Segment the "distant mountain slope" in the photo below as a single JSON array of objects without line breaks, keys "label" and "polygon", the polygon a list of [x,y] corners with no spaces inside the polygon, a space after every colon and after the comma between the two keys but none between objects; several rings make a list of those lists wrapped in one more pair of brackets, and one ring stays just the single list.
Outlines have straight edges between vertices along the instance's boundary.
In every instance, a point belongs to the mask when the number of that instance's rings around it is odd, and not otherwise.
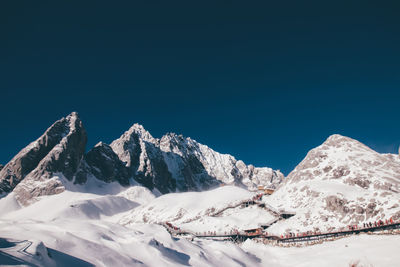
[{"label": "distant mountain slope", "polygon": [[254,188],[259,185],[275,187],[283,180],[283,174],[268,168],[256,168],[237,160],[231,155],[221,154],[191,139],[171,133],[164,136],[160,139],[153,138],[141,125],[135,124],[118,139],[108,145],[101,142],[91,149],[88,153],[84,154],[87,139],[86,132],[77,113],[73,112],[68,116],[57,121],[40,137],[22,150],[8,163],[0,171],[0,197],[13,191],[18,202],[23,205],[29,204],[40,196],[56,194],[65,190],[63,178],[78,184],[85,184],[91,179],[97,179],[108,183],[116,181],[124,186],[128,186],[136,181],[150,189],[163,193],[185,191],[196,191],[203,190],[222,184],[235,184],[250,188]]},{"label": "distant mountain slope", "polygon": [[311,150],[300,164],[292,171],[274,194],[267,201],[279,208],[294,210],[297,214],[292,218],[275,225],[271,228],[279,232],[286,229],[306,229],[311,230],[315,227],[321,227],[326,229],[392,217],[396,219],[400,218],[400,162],[399,155],[381,154],[353,139],[339,135],[332,135],[320,146]]}]

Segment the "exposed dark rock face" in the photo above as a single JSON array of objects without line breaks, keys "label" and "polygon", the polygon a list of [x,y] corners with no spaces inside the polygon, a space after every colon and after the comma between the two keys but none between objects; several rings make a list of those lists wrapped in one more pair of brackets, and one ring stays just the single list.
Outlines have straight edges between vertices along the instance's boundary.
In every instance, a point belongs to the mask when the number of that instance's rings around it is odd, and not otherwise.
[{"label": "exposed dark rock face", "polygon": [[168,167],[164,159],[161,151],[156,147],[152,143],[144,142],[144,151],[142,151],[147,157],[143,165],[136,169],[135,174],[135,178],[137,181],[150,189],[157,188],[161,193],[176,192],[176,181],[172,177],[171,173],[169,172]]},{"label": "exposed dark rock face", "polygon": [[176,192],[176,182],[173,178],[164,159],[162,151],[156,146],[154,138],[139,125],[136,125],[126,132],[118,139],[113,142],[111,146],[120,158],[126,165],[131,175],[138,182],[151,189],[157,188],[161,193]]},{"label": "exposed dark rock face", "polygon": [[[65,177],[71,181],[78,167],[84,152],[87,139],[85,130],[79,118],[77,113],[73,112],[68,116],[57,121],[40,137],[22,150],[0,171],[0,192],[7,193],[14,189],[20,202],[23,203],[30,198],[46,194],[60,193],[61,187],[60,182],[51,182],[52,186],[37,187],[34,181],[43,181],[51,178],[54,174],[61,173]],[[54,190],[48,189],[53,188]]]},{"label": "exposed dark rock face", "polygon": [[129,171],[129,170],[121,160],[118,157],[114,152],[110,146],[104,143],[100,142],[85,155],[80,167],[76,175],[75,182],[81,184],[85,183],[89,177],[87,177],[91,175],[102,181],[109,182],[118,181],[122,185],[129,185],[129,180],[132,176]]},{"label": "exposed dark rock face", "polygon": [[0,171],[3,169],[4,165],[0,164]]}]

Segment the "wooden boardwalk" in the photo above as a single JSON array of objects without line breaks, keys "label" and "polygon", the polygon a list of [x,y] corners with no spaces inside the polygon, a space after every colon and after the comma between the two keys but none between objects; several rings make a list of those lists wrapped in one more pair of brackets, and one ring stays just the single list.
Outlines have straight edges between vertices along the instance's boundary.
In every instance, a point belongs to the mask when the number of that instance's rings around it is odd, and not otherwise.
[{"label": "wooden boardwalk", "polygon": [[211,233],[201,234],[188,231],[175,230],[166,225],[163,224],[167,229],[173,236],[190,236],[194,238],[202,238],[214,240],[219,241],[224,241],[243,242],[248,239],[261,238],[259,239],[274,240],[280,243],[285,243],[306,242],[327,239],[336,237],[347,236],[351,235],[356,234],[371,232],[379,232],[383,231],[390,230],[400,229],[400,222],[396,223],[388,224],[377,226],[342,231],[338,231],[319,233],[315,233],[296,235],[288,237],[282,237],[274,235],[269,235],[263,232],[257,233],[247,233],[243,231],[233,232],[221,234],[215,234]]},{"label": "wooden boardwalk", "polygon": [[319,233],[312,233],[292,234],[284,236],[269,235],[262,230],[279,221],[295,215],[294,213],[276,209],[266,203],[261,202],[262,194],[258,194],[251,199],[244,200],[232,205],[230,205],[220,210],[208,215],[214,217],[218,216],[227,209],[236,208],[240,206],[246,207],[252,205],[261,205],[265,209],[276,216],[272,221],[258,225],[262,228],[254,229],[252,230],[258,230],[254,232],[249,232],[249,230],[239,231],[231,231],[227,233],[218,233],[210,231],[205,233],[197,233],[189,231],[185,231],[167,222],[161,224],[174,236],[189,236],[193,238],[201,238],[210,239],[218,241],[224,241],[243,242],[248,239],[253,239],[257,238],[267,240],[273,240],[279,243],[288,243],[305,242],[321,240],[338,237],[369,232],[376,232],[390,230],[400,229],[400,222],[388,223],[376,226],[367,227],[338,231]]},{"label": "wooden boardwalk", "polygon": [[356,229],[352,230],[342,231],[329,232],[323,233],[318,233],[307,235],[289,237],[281,238],[278,239],[278,242],[286,243],[301,242],[305,242],[317,240],[326,239],[334,237],[346,236],[356,234],[371,232],[378,232],[388,230],[400,229],[400,223],[392,223],[394,224],[389,224],[378,226],[369,227]]}]

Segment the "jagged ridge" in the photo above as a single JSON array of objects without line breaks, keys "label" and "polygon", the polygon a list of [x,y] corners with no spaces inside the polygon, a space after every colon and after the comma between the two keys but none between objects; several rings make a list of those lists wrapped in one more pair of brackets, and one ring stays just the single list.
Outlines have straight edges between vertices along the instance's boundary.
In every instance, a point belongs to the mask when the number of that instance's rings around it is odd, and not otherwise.
[{"label": "jagged ridge", "polygon": [[77,184],[84,184],[90,179],[97,179],[108,183],[116,181],[125,186],[129,185],[133,179],[137,182],[151,189],[164,193],[182,191],[195,191],[204,190],[220,184],[235,184],[253,188],[260,184],[273,187],[279,184],[283,178],[282,174],[269,168],[256,168],[251,165],[246,165],[232,156],[218,153],[192,139],[171,133],[167,134],[160,139],[155,138],[139,124],[135,124],[119,138],[108,145],[101,142],[84,155],[87,138],[86,132],[77,113],[74,112],[56,122],[40,137],[18,153],[0,172],[0,193],[6,194],[12,191],[16,193],[16,199],[25,206],[40,196],[59,193],[65,190],[62,177]]},{"label": "jagged ridge", "polygon": [[197,142],[190,138],[185,138],[181,135],[170,133],[166,134],[160,139],[155,138],[140,125],[135,124],[118,139],[112,142],[110,146],[119,157],[134,174],[136,180],[150,188],[154,187],[164,193],[178,191],[199,190],[203,190],[222,183],[227,184],[235,184],[253,188],[260,184],[273,187],[279,184],[283,180],[283,175],[279,171],[275,171],[269,168],[256,168],[251,165],[246,165],[241,161],[236,160],[233,156],[216,152],[208,147]]}]

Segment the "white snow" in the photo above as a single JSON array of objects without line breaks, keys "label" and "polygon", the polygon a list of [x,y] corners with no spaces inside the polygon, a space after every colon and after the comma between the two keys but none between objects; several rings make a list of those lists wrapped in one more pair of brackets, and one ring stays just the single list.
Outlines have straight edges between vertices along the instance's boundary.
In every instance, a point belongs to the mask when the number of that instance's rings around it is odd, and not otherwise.
[{"label": "white snow", "polygon": [[210,214],[246,199],[250,198],[255,194],[253,193],[241,188],[232,186],[224,186],[213,190],[202,192],[196,192],[174,193],[162,195],[146,205],[145,205],[133,210],[130,214],[126,215],[120,222],[124,225],[137,222],[160,223],[168,221],[179,223],[187,222],[202,216]]},{"label": "white snow", "polygon": [[240,247],[247,252],[258,256],[265,265],[281,267],[289,267],[294,266],[298,267],[341,266],[352,266],[349,264],[359,264],[357,266],[385,266],[389,267],[394,266],[398,266],[400,262],[400,254],[397,252],[400,241],[400,235],[383,235],[381,236],[364,234],[359,236],[353,236],[333,241],[311,246],[282,248],[253,242],[254,241],[248,240]]},{"label": "white snow", "polygon": [[[193,241],[172,238],[163,226],[152,224],[134,223],[136,214],[147,214],[151,221],[172,221],[179,226],[201,231],[209,226],[212,230],[225,229],[225,225],[253,228],[260,221],[266,220],[271,216],[261,208],[254,206],[244,208],[238,207],[226,209],[216,217],[204,216],[200,220],[184,223],[184,221],[218,210],[252,197],[253,193],[238,187],[228,186],[205,192],[198,193],[192,192],[166,195],[156,198],[146,189],[136,186],[115,195],[105,195],[106,187],[95,194],[97,186],[91,188],[91,193],[67,190],[60,194],[45,197],[30,206],[21,208],[13,204],[12,194],[0,200],[0,207],[10,206],[7,213],[0,212],[0,237],[20,242],[14,247],[4,248],[0,247],[0,251],[39,266],[88,266],[92,264],[98,266],[271,266],[347,266],[349,263],[359,261],[363,264],[372,264],[376,266],[395,266],[400,260],[400,254],[396,253],[400,236],[376,236],[364,235],[302,248],[281,248],[247,241],[240,245],[232,243],[197,239]],[[28,248],[32,255],[21,255],[18,249],[31,244]],[[142,196],[142,206],[137,202]],[[0,260],[4,258],[0,252]],[[124,224],[117,223],[120,219]]]}]

